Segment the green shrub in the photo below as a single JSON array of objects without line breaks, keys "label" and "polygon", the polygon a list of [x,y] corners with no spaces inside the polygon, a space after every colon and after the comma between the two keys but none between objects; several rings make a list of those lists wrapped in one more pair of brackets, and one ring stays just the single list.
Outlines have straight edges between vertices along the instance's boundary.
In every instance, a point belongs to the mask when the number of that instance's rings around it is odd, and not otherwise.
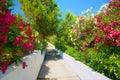
[{"label": "green shrub", "polygon": [[[69,55],[75,58],[75,59],[80,61],[84,63],[92,68],[96,71],[100,72],[100,73],[105,75],[114,80],[120,80],[120,56],[118,50],[119,52],[119,48],[112,47],[106,46],[108,45],[103,45],[99,51],[95,51],[94,49],[90,48],[85,51],[87,52],[81,52],[81,51],[76,49],[72,47],[66,46],[67,48],[65,52]],[[113,53],[116,52],[118,53]]]}]

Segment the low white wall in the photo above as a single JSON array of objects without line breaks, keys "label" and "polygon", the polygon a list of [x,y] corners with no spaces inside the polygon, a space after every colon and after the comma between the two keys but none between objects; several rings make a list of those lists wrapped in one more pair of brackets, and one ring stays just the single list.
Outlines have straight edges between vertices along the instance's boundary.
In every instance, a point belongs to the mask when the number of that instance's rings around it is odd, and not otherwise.
[{"label": "low white wall", "polygon": [[[58,50],[58,55],[59,53],[60,57],[61,55],[64,60],[71,68],[76,74],[77,75],[79,76],[81,80],[112,80],[107,77],[93,70],[93,69],[79,61],[75,60],[74,58],[70,56],[65,53],[64,53],[60,50]],[[74,53],[73,52],[73,54],[74,54]],[[97,64],[96,63],[96,65],[97,65]]]},{"label": "low white wall", "polygon": [[14,64],[8,67],[8,69],[6,73],[7,74],[2,74],[0,70],[0,80],[36,80],[40,69],[45,56],[45,52],[41,53],[41,51],[37,50],[36,50],[31,54],[29,55],[24,57],[23,60],[24,61],[28,64],[27,65],[29,66],[24,69],[22,68],[22,64],[17,65],[19,66],[14,66]]}]

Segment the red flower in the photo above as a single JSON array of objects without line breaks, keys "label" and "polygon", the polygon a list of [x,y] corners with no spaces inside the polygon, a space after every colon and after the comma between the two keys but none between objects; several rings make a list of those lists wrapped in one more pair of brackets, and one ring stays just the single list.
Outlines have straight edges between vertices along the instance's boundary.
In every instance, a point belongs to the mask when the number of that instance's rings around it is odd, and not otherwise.
[{"label": "red flower", "polygon": [[118,30],[114,30],[112,31],[108,34],[108,38],[113,39],[119,38],[120,36],[120,32]]},{"label": "red flower", "polygon": [[100,49],[98,47],[94,49],[97,51]]},{"label": "red flower", "polygon": [[23,70],[24,69],[28,66],[26,62],[23,62],[22,65]]},{"label": "red flower", "polygon": [[116,40],[116,45],[119,46],[120,46],[120,40]]},{"label": "red flower", "polygon": [[93,44],[94,47],[96,47],[96,44]]},{"label": "red flower", "polygon": [[114,14],[119,15],[120,15],[120,12],[117,12]]},{"label": "red flower", "polygon": [[109,11],[104,12],[105,15],[108,15],[112,12]]},{"label": "red flower", "polygon": [[[28,38],[30,41],[33,40],[33,37],[32,36],[30,36]],[[35,39],[35,38],[34,38]]]},{"label": "red flower", "polygon": [[15,21],[16,17],[17,16],[12,15],[10,10],[5,11],[5,14],[1,15],[0,16],[0,23],[2,26],[6,26],[6,27],[13,23]]},{"label": "red flower", "polygon": [[30,27],[27,27],[27,29],[25,33],[28,35],[32,35],[32,31]]},{"label": "red flower", "polygon": [[18,37],[14,40],[13,44],[18,45],[20,45],[22,39],[24,39],[24,36],[16,36]]},{"label": "red flower", "polygon": [[7,42],[8,37],[7,36],[3,36],[2,42],[5,43]]},{"label": "red flower", "polygon": [[9,37],[5,36],[0,35],[0,42],[2,43],[6,43],[8,38]]},{"label": "red flower", "polygon": [[22,22],[19,26],[19,30],[22,31],[24,28],[24,24]]},{"label": "red flower", "polygon": [[86,43],[85,46],[88,47],[89,45],[90,44]]},{"label": "red flower", "polygon": [[96,43],[102,42],[102,38],[98,36],[96,36],[95,40],[95,44]]},{"label": "red flower", "polygon": [[22,46],[24,50],[25,49],[27,51],[29,51],[33,49],[34,47],[34,45],[32,43],[26,42],[25,43],[24,42]]},{"label": "red flower", "polygon": [[111,46],[114,46],[115,44],[113,41],[106,37],[104,40],[104,44]]},{"label": "red flower", "polygon": [[0,27],[0,33],[5,33],[5,34],[9,32],[10,30],[10,28],[8,27]]},{"label": "red flower", "polygon": [[2,62],[1,64],[1,68],[0,68],[3,74],[5,74],[7,70],[7,63],[6,62]]},{"label": "red flower", "polygon": [[94,17],[97,21],[99,24],[101,21],[101,17],[97,16],[94,16]]},{"label": "red flower", "polygon": [[103,30],[108,33],[113,29],[110,27],[104,27]]}]

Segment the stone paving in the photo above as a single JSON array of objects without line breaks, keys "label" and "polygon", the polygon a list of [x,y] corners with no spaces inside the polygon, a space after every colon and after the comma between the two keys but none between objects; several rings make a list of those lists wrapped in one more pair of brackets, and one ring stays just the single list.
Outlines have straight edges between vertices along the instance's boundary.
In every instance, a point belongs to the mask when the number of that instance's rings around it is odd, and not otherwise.
[{"label": "stone paving", "polygon": [[59,55],[56,55],[57,51],[52,49],[48,49],[47,52],[46,56],[40,71],[38,76],[37,80],[81,80],[71,69]]}]

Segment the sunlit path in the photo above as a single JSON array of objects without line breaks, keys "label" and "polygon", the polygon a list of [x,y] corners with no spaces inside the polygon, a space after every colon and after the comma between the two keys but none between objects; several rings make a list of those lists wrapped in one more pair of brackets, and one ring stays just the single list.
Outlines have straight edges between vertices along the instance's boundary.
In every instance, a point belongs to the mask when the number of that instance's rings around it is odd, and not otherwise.
[{"label": "sunlit path", "polygon": [[46,55],[45,59],[41,68],[40,72],[38,76],[38,79],[36,80],[81,80],[70,68],[65,62],[59,55],[55,55],[55,51],[51,49],[51,51],[50,49]]}]

